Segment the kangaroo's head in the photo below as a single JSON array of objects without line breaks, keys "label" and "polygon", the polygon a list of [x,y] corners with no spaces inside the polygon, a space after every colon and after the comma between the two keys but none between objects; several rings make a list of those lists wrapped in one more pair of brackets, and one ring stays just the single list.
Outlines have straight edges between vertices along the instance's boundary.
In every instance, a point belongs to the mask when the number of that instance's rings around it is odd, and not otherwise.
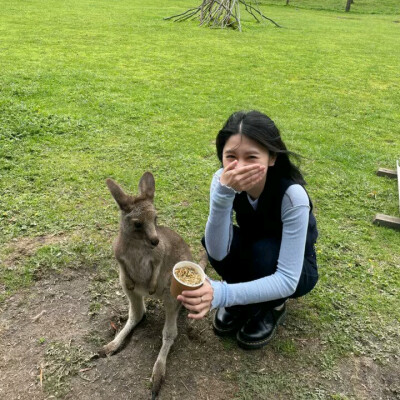
[{"label": "kangaroo's head", "polygon": [[139,182],[139,196],[133,196],[126,194],[120,186],[116,182],[109,178],[105,181],[113,197],[120,208],[121,212],[121,231],[122,235],[127,236],[131,239],[141,241],[145,244],[153,248],[158,245],[159,241],[156,229],[156,225],[157,213],[153,203],[155,190],[155,181],[153,175],[149,172],[145,172]]}]

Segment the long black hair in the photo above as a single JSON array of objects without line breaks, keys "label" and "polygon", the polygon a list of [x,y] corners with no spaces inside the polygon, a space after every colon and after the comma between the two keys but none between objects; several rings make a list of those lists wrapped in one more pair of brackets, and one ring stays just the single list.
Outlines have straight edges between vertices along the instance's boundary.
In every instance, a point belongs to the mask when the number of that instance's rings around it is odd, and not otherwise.
[{"label": "long black hair", "polygon": [[255,141],[268,150],[270,156],[276,156],[276,160],[274,166],[269,168],[268,175],[272,174],[277,177],[281,177],[290,179],[299,184],[305,185],[306,183],[298,167],[291,162],[290,156],[293,156],[299,160],[299,155],[288,150],[281,137],[280,132],[273,121],[266,115],[258,111],[253,110],[249,112],[240,111],[232,114],[219,132],[216,139],[217,155],[222,164],[223,151],[225,144],[232,135],[239,134],[243,135],[250,139]]}]

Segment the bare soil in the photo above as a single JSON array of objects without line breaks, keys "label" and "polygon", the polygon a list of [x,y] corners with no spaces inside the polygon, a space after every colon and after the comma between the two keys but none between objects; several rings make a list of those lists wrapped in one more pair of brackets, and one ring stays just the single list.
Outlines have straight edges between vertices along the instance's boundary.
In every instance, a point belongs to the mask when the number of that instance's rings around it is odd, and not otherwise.
[{"label": "bare soil", "polygon": [[[64,343],[66,348],[84,348],[87,355],[94,355],[100,346],[110,341],[121,326],[127,313],[126,303],[117,284],[115,286],[115,297],[94,316],[90,311],[91,296],[89,289],[93,275],[69,271],[67,273],[39,281],[34,286],[11,297],[1,306],[0,329],[0,399],[39,400],[60,397],[67,399],[150,399],[150,376],[162,341],[161,336],[164,320],[162,304],[148,300],[146,319],[137,327],[123,350],[109,358],[92,359],[88,367],[80,368],[77,374],[66,376],[61,387],[62,391],[57,393],[46,387],[47,369],[53,370],[52,360],[46,353],[52,343]],[[232,398],[237,388],[237,384],[226,377],[235,368],[235,359],[230,356],[221,357],[222,343],[215,339],[208,320],[192,323],[181,313],[179,320],[180,333],[169,356],[166,379],[158,399],[221,399]]]},{"label": "bare soil", "polygon": [[45,235],[37,236],[33,238],[26,237],[13,240],[8,246],[9,252],[8,256],[3,260],[4,265],[8,268],[12,268],[17,265],[18,261],[26,257],[33,255],[38,248],[43,246],[52,244],[57,243],[61,243],[67,240],[69,238],[65,235],[61,234],[56,234],[52,235]]},{"label": "bare soil", "polygon": [[[117,281],[99,283],[96,271],[79,271],[71,269],[42,278],[29,288],[20,291],[0,305],[0,399],[14,400],[77,399],[81,400],[98,399],[150,399],[150,375],[160,347],[164,315],[161,302],[147,299],[147,317],[134,331],[130,339],[119,353],[104,359],[94,357],[100,346],[109,342],[124,323],[127,312],[127,304]],[[239,390],[237,376],[249,373],[268,374],[274,371],[285,370],[305,380],[310,388],[323,387],[325,392],[331,388],[333,393],[341,393],[351,399],[377,399],[388,400],[400,398],[399,376],[400,368],[395,362],[392,366],[381,366],[369,357],[351,357],[343,361],[330,377],[321,375],[317,365],[282,355],[273,345],[256,352],[246,352],[236,347],[234,341],[221,340],[214,335],[211,326],[211,316],[201,321],[189,321],[183,309],[179,319],[179,335],[168,358],[166,379],[159,395],[159,400],[183,399],[188,400],[223,400],[236,398]],[[298,354],[318,354],[321,346],[317,339],[313,341],[302,339],[294,324],[278,328],[280,337],[295,341]],[[16,246],[16,253],[7,260],[10,266],[12,259],[28,255],[35,250],[33,244],[25,251],[19,251],[25,246]],[[258,398],[291,399],[288,388],[284,388],[281,394],[274,392]],[[291,307],[297,307],[294,302],[289,304],[289,319]]]}]

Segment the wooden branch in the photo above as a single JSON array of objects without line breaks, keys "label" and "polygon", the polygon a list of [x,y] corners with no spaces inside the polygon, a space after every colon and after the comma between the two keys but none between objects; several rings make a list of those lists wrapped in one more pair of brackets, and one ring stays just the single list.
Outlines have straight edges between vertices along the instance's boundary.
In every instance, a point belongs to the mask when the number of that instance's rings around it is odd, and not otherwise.
[{"label": "wooden branch", "polygon": [[386,215],[384,214],[377,214],[374,218],[373,223],[379,226],[381,226],[388,227],[393,229],[400,230],[400,218]]},{"label": "wooden branch", "polygon": [[398,185],[399,201],[399,212],[400,210],[400,166],[399,161],[398,159],[396,163],[397,165],[397,171]]},{"label": "wooden branch", "polygon": [[175,22],[179,22],[184,21],[189,19],[194,18],[194,17],[199,11],[200,10],[196,10],[191,13],[187,13],[189,14],[182,16],[175,19]]},{"label": "wooden branch", "polygon": [[248,12],[254,17],[257,22],[261,22],[260,21],[254,14],[250,8],[249,9],[247,3],[244,3],[245,9]]},{"label": "wooden branch", "polygon": [[219,27],[223,28],[229,26],[242,30],[241,26],[240,5],[244,6],[246,11],[250,13],[257,22],[260,22],[260,18],[272,22],[275,26],[279,27],[281,26],[271,19],[265,16],[258,8],[258,2],[255,0],[256,8],[251,3],[247,3],[246,0],[202,0],[201,6],[191,8],[182,13],[164,18],[164,20],[169,20],[173,19],[177,22],[186,20],[196,17],[200,12],[200,26],[207,25],[214,27]]},{"label": "wooden branch", "polygon": [[377,175],[380,176],[385,176],[389,178],[396,178],[397,176],[398,184],[399,204],[399,212],[400,210],[400,167],[399,160],[397,160],[396,163],[396,170],[394,170],[383,168],[379,168],[377,172]]},{"label": "wooden branch", "polygon": [[215,16],[218,10],[217,1],[218,0],[204,0],[202,5],[204,12],[205,10],[204,15],[202,19],[200,21],[200,26],[204,25],[205,24],[209,25],[211,22],[215,20]]},{"label": "wooden branch", "polygon": [[396,170],[394,170],[383,168],[379,168],[377,172],[375,173],[379,176],[385,176],[391,178],[396,178],[397,176],[398,175]]},{"label": "wooden branch", "polygon": [[236,14],[235,12],[236,17],[235,17],[238,24],[238,30],[241,32],[242,31],[241,26],[240,10],[240,6],[238,2],[235,4],[236,10]]},{"label": "wooden branch", "polygon": [[240,2],[241,3],[248,6],[248,7],[256,12],[263,18],[270,21],[271,22],[276,26],[280,28],[281,26],[275,22],[275,21],[270,18],[267,17],[263,14],[256,8],[255,9],[252,5],[248,4],[243,0],[239,0]]},{"label": "wooden branch", "polygon": [[196,12],[200,11],[200,7],[197,7],[189,9],[184,12],[180,14],[174,15],[169,17],[165,17],[164,20],[168,20],[183,16],[189,13],[194,10],[196,10]]}]

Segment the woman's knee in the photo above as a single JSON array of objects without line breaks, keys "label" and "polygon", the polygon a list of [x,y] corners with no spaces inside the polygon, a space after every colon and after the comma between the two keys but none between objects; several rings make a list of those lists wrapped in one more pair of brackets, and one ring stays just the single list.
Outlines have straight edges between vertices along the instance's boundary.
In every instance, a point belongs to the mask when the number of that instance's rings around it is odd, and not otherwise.
[{"label": "woman's knee", "polygon": [[298,285],[295,292],[291,297],[294,298],[303,296],[312,291],[316,285],[318,281],[319,277],[318,273],[318,269],[315,257],[306,257],[304,262],[303,269]]},{"label": "woman's knee", "polygon": [[203,246],[207,253],[208,259],[210,264],[214,269],[223,279],[229,283],[235,283],[240,282],[240,263],[237,256],[236,256],[231,252],[226,255],[222,260],[217,260],[212,257],[207,250],[204,236],[201,241]]},{"label": "woman's knee", "polygon": [[254,242],[251,247],[251,263],[253,267],[256,278],[267,276],[272,274],[276,271],[278,258],[279,258],[280,241],[272,238],[264,238]]}]

